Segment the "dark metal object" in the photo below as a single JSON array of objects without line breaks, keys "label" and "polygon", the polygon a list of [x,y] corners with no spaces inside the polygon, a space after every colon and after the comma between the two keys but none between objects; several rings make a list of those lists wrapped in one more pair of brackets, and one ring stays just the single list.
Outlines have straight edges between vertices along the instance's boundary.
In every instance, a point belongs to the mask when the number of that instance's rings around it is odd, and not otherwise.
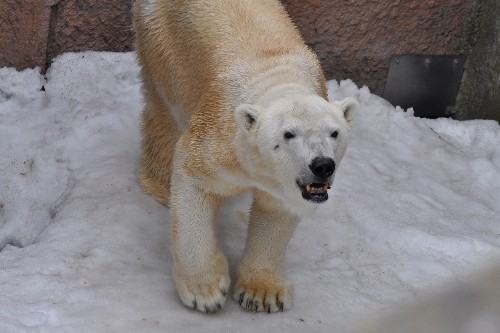
[{"label": "dark metal object", "polygon": [[455,103],[463,72],[466,56],[426,55],[395,55],[392,56],[383,97],[394,105],[398,105],[405,109],[413,107],[416,116],[421,117],[433,118],[442,117],[449,117],[453,115]]}]

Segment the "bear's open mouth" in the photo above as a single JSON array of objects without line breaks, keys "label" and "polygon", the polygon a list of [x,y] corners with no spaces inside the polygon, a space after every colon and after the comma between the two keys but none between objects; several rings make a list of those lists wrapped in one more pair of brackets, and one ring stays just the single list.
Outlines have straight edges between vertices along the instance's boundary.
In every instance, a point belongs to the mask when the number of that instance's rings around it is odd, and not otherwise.
[{"label": "bear's open mouth", "polygon": [[307,200],[316,203],[320,203],[325,201],[328,199],[328,195],[327,190],[331,188],[329,183],[320,183],[302,184],[297,181],[297,185],[298,185],[302,192],[302,197]]}]

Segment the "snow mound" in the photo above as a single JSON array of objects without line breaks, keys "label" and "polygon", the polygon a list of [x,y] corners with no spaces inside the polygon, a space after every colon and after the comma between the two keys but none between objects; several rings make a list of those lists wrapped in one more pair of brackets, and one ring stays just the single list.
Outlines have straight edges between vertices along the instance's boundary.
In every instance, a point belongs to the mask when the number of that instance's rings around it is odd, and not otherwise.
[{"label": "snow mound", "polygon": [[[460,122],[448,119],[431,120],[415,118],[411,110],[405,111],[372,94],[366,87],[358,88],[352,81],[328,82],[330,100],[353,96],[360,100],[361,109],[352,125],[351,143],[340,167],[328,202],[320,207],[317,213],[301,222],[287,252],[288,274],[295,287],[294,305],[290,311],[274,315],[248,313],[240,309],[234,301],[228,301],[220,315],[208,316],[187,310],[178,301],[170,272],[169,239],[169,210],[142,192],[136,181],[136,172],[140,151],[140,114],[142,106],[138,76],[139,71],[134,53],[66,53],[56,59],[45,79],[36,69],[19,72],[6,68],[0,69],[0,280],[0,332],[196,332],[253,332],[257,331],[324,332],[341,331],[362,314],[375,313],[429,293],[452,280],[463,280],[500,251],[500,126],[494,121],[474,121]],[[250,197],[246,195],[227,201],[219,213],[219,238],[233,272],[243,250]]]}]

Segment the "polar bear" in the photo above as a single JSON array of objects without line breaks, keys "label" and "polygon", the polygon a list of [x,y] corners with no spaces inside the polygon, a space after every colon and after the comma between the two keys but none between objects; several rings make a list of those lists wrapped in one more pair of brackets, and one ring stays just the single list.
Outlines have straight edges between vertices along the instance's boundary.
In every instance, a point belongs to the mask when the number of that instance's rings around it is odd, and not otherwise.
[{"label": "polar bear", "polygon": [[278,0],[137,0],[134,5],[134,26],[136,34],[136,49],[141,70],[144,99],[142,154],[139,178],[145,190],[171,208],[172,220],[171,233],[172,241],[173,273],[178,294],[185,305],[203,312],[215,312],[223,307],[230,285],[227,262],[216,241],[214,219],[218,206],[223,198],[251,190],[253,195],[246,245],[232,294],[242,307],[254,311],[274,312],[289,309],[292,303],[291,286],[284,273],[285,250],[300,217],[312,214],[319,204],[325,202],[336,171],[346,149],[350,122],[359,104],[352,98],[331,102],[327,101],[325,81],[317,58],[307,47]]}]

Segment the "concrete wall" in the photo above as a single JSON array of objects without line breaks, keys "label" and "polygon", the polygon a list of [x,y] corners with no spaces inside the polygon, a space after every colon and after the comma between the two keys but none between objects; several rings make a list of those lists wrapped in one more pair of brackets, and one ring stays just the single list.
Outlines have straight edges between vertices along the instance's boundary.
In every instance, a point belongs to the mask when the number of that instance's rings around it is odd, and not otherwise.
[{"label": "concrete wall", "polygon": [[[343,79],[350,78],[360,84],[366,84],[373,91],[379,94],[383,92],[390,56],[394,54],[415,53],[440,54],[457,54],[462,48],[462,38],[466,9],[465,0],[450,0],[444,1],[430,0],[370,1],[340,0],[282,0],[307,42],[319,56],[327,78]],[[69,51],[100,50],[127,51],[133,48],[133,36],[130,25],[130,14],[131,0],[54,0],[44,2],[40,0],[2,0],[1,18],[5,16],[8,20],[0,22],[0,42],[2,46],[0,53],[0,66],[13,66],[20,68],[35,66],[45,67],[45,63],[58,54]],[[8,33],[17,29],[26,30],[25,35]],[[20,52],[24,56],[20,60],[16,55]],[[29,21],[25,16],[32,16]],[[33,41],[38,47],[33,47]]]},{"label": "concrete wall", "polygon": [[132,1],[116,0],[59,0],[56,6],[52,6],[52,14],[50,34],[47,56],[49,60],[62,53],[70,51],[75,52],[88,50],[105,51],[116,51],[120,52],[133,50],[133,32],[131,24],[131,7]]},{"label": "concrete wall", "polygon": [[460,120],[481,118],[484,119],[495,119],[500,122],[500,1],[496,0],[481,0],[480,7],[477,17],[473,17],[470,26],[477,31],[469,41],[467,41],[467,45],[470,49],[470,54],[462,82],[461,88],[457,97],[457,113],[456,118]]},{"label": "concrete wall", "polygon": [[44,70],[50,65],[50,60],[61,53],[73,51],[74,52],[89,50],[104,51],[133,51],[133,33],[131,25],[131,0],[0,0],[0,67],[14,67],[20,70],[37,66]]},{"label": "concrete wall", "polygon": [[50,3],[38,0],[0,0],[0,67],[8,66],[22,69],[37,66],[44,67],[46,60],[47,46],[49,35],[50,7]]},{"label": "concrete wall", "polygon": [[[391,55],[396,54],[462,54],[467,51],[467,38],[474,35],[467,29],[468,18],[473,16],[475,0],[405,0],[383,1],[369,0],[365,1],[347,0],[281,0],[307,42],[318,55],[327,78],[340,80],[351,77],[359,85],[366,85],[375,93],[382,95]],[[12,66],[20,69],[37,66],[45,70],[53,57],[65,52],[89,50],[128,51],[133,49],[133,37],[130,11],[132,0],[0,0],[0,66]],[[499,0],[487,0],[495,3]]]},{"label": "concrete wall", "polygon": [[302,32],[307,42],[318,54],[327,77],[338,79],[350,78],[359,84],[365,84],[375,93],[382,94],[385,83],[391,54],[428,54],[439,55],[460,53],[462,48],[462,34],[467,11],[466,0],[407,0],[385,1],[376,0],[358,1],[354,0],[334,1],[310,0],[299,1],[293,0],[282,0],[284,4]]}]

